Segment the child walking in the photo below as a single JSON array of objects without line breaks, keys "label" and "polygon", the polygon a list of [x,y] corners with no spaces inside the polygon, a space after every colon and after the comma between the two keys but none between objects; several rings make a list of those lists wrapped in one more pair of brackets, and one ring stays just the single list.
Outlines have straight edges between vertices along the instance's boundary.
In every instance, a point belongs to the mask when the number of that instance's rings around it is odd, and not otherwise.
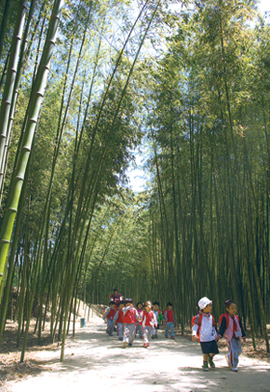
[{"label": "child walking", "polygon": [[109,306],[106,310],[103,316],[103,320],[105,320],[106,317],[107,319],[107,327],[106,332],[109,336],[113,336],[114,324],[115,326],[114,319],[116,313],[115,304],[114,300],[109,302]]},{"label": "child walking", "polygon": [[124,323],[124,330],[123,343],[123,347],[126,348],[127,346],[131,347],[135,338],[136,330],[136,320],[140,318],[139,317],[138,314],[136,310],[133,306],[133,302],[131,298],[126,298],[125,303],[125,307],[123,308],[124,318],[123,317]]},{"label": "child walking", "polygon": [[[142,340],[143,338],[143,334],[142,321],[137,320],[136,334],[139,330],[139,336]],[[140,318],[142,318],[143,310],[143,306],[142,302],[138,302],[136,306],[137,310],[137,312]]]},{"label": "child walking", "polygon": [[157,326],[156,328],[153,328],[152,333],[152,339],[158,338],[158,336],[157,332],[160,324],[163,320],[164,319],[162,314],[159,308],[160,305],[159,302],[155,301],[153,304],[153,308],[154,308],[153,312],[156,318],[156,322]]},{"label": "child walking", "polygon": [[144,347],[147,348],[149,347],[151,337],[152,333],[152,329],[157,326],[154,314],[152,310],[151,311],[152,305],[151,301],[146,301],[144,305],[145,310],[143,311],[142,318],[142,323],[144,334]]},{"label": "child walking", "polygon": [[172,303],[168,302],[166,308],[166,309],[163,313],[164,319],[166,323],[165,336],[167,339],[169,336],[169,330],[171,333],[171,339],[175,339],[174,326],[175,320],[173,308]]},{"label": "child walking", "polygon": [[211,313],[212,311],[212,301],[206,297],[202,297],[198,303],[200,310],[194,322],[192,329],[192,340],[195,341],[199,339],[203,355],[203,370],[207,371],[209,370],[208,365],[209,362],[210,368],[215,368],[215,365],[213,361],[213,357],[219,352],[215,338],[216,334],[215,323],[214,319]]},{"label": "child walking", "polygon": [[124,316],[123,309],[125,305],[125,302],[121,300],[118,304],[118,309],[116,312],[114,319],[114,323],[118,324],[117,325],[117,333],[119,337],[119,340],[123,341],[124,325]]},{"label": "child walking", "polygon": [[225,357],[228,364],[232,371],[237,372],[238,368],[239,357],[242,352],[241,343],[241,337],[245,342],[245,336],[246,336],[239,317],[236,313],[237,311],[237,306],[232,300],[228,300],[225,302],[226,312],[220,316],[220,327],[217,335],[215,340],[219,340],[223,335],[226,339],[226,342],[229,349],[229,353]]}]

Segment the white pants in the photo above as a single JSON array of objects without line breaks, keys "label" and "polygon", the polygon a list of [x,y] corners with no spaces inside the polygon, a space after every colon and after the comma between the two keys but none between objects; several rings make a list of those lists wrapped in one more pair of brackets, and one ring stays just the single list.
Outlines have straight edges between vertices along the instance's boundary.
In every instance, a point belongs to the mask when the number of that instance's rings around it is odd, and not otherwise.
[{"label": "white pants", "polygon": [[136,330],[136,325],[135,323],[133,324],[125,324],[124,329],[124,333],[123,342],[127,342],[128,344],[132,344],[135,338]]},{"label": "white pants", "polygon": [[114,329],[114,325],[112,320],[108,319],[107,320],[107,332],[108,334],[112,334]]},{"label": "white pants", "polygon": [[152,334],[152,326],[145,326],[144,329],[144,344],[149,344]]},{"label": "white pants", "polygon": [[231,338],[233,339],[229,342],[228,340],[227,343],[229,350],[228,359],[229,357],[230,365],[235,368],[236,368],[238,364],[240,354],[242,353],[241,343],[241,339],[239,338]]},{"label": "white pants", "polygon": [[124,323],[120,323],[120,321],[117,325],[117,331],[119,338],[123,339],[124,325]]}]

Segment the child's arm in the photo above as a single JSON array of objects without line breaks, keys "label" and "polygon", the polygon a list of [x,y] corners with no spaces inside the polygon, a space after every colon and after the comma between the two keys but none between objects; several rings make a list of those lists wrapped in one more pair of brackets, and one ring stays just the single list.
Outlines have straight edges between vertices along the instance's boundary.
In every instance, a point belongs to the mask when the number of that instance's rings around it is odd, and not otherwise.
[{"label": "child's arm", "polygon": [[226,318],[227,317],[223,316],[221,324],[218,332],[215,338],[217,340],[218,340],[223,337],[223,335],[226,330]]},{"label": "child's arm", "polygon": [[126,306],[128,307],[124,307],[123,310],[124,316],[127,312],[128,311],[132,309],[132,307],[130,306]]},{"label": "child's arm", "polygon": [[246,340],[246,334],[244,330],[242,324],[240,316],[239,319],[239,325],[241,329],[242,337],[242,338],[245,343]]},{"label": "child's arm", "polygon": [[157,318],[155,314],[156,313],[153,313],[153,317],[154,327],[157,328],[158,323]]},{"label": "child's arm", "polygon": [[103,316],[103,320],[105,320],[105,319],[109,313],[110,311],[110,307],[108,307],[105,311],[104,315]]},{"label": "child's arm", "polygon": [[194,342],[198,339],[197,335],[198,327],[200,327],[196,324],[194,324],[192,328],[192,341],[194,341]]},{"label": "child's arm", "polygon": [[142,319],[140,314],[139,314],[138,310],[133,308],[135,311],[135,315],[136,321],[137,319],[140,323]]},{"label": "child's arm", "polygon": [[119,316],[119,310],[117,310],[115,315],[113,319],[113,324],[115,324]]},{"label": "child's arm", "polygon": [[165,311],[164,314],[164,319],[166,323],[167,321],[167,311]]},{"label": "child's arm", "polygon": [[216,338],[217,334],[217,329],[215,321],[213,315],[211,316],[212,318],[212,323],[213,327],[212,328],[212,333],[215,338]]}]

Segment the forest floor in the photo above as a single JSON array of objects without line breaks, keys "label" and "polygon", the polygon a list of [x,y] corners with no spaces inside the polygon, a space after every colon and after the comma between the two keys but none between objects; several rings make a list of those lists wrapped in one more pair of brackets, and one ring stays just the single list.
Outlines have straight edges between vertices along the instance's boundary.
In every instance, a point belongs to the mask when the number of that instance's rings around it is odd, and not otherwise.
[{"label": "forest floor", "polygon": [[201,369],[202,361],[200,345],[191,341],[190,335],[185,336],[177,335],[175,340],[165,339],[163,330],[159,331],[157,340],[152,340],[149,349],[142,348],[142,340],[137,337],[132,347],[124,349],[116,334],[110,338],[105,332],[105,324],[97,313],[86,324],[85,328],[80,328],[79,322],[76,328],[76,337],[68,336],[65,349],[65,358],[63,362],[59,361],[61,348],[59,343],[50,344],[48,338],[44,338],[43,346],[35,346],[34,336],[30,335],[28,349],[23,363],[19,363],[20,353],[15,346],[16,336],[13,326],[9,324],[0,356],[0,392],[72,392],[82,390],[92,390],[96,389],[100,392],[139,392],[173,392],[177,391],[186,392],[210,391],[239,392],[270,392],[270,356],[266,352],[262,342],[258,340],[259,351],[254,352],[251,347],[249,338],[247,344],[243,344],[243,353],[240,358],[239,371],[235,374],[227,367],[224,356],[228,351],[222,339],[219,343],[220,354],[215,357],[216,369],[205,372]]}]

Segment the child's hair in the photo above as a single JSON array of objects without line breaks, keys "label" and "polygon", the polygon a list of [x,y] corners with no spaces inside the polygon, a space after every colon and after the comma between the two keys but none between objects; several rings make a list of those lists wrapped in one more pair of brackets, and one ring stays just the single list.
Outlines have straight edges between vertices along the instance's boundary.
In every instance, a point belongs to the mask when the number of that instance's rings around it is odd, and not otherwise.
[{"label": "child's hair", "polygon": [[118,293],[118,289],[116,287],[115,289],[114,287],[113,292],[117,291]]},{"label": "child's hair", "polygon": [[167,302],[167,306],[166,304],[167,308],[169,306],[173,306],[171,302]]},{"label": "child's hair", "polygon": [[145,307],[148,305],[152,306],[151,300],[150,302],[149,300],[147,301],[142,305]]},{"label": "child's hair", "polygon": [[129,303],[133,303],[133,300],[130,298],[126,298],[125,300],[125,304]]},{"label": "child's hair", "polygon": [[157,301],[156,301],[152,303],[154,304],[152,305],[156,305],[160,306],[160,303]]},{"label": "child's hair", "polygon": [[111,305],[115,304],[115,301],[111,300],[109,303],[109,305]]},{"label": "child's hair", "polygon": [[225,300],[225,306],[227,310],[229,308],[231,304],[235,304],[235,302],[231,300],[227,300],[226,302]]},{"label": "child's hair", "polygon": [[122,304],[126,305],[125,304],[125,301],[121,300],[117,305],[118,307]]},{"label": "child's hair", "polygon": [[143,306],[142,302],[139,301],[136,306],[138,309],[138,305],[141,304]]}]

